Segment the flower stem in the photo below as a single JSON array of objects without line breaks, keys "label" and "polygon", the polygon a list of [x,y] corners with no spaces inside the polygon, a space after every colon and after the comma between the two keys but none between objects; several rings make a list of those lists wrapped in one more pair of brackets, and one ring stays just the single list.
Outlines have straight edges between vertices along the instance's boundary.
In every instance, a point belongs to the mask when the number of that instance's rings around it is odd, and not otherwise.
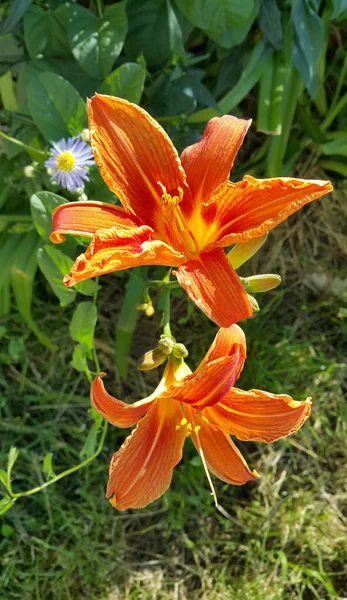
[{"label": "flower stem", "polygon": [[163,328],[163,332],[165,336],[172,337],[170,325],[170,289],[165,288],[161,295],[161,300],[163,312],[162,321],[161,323]]},{"label": "flower stem", "polygon": [[77,471],[85,466],[90,462],[96,458],[102,450],[107,431],[108,423],[107,421],[104,421],[100,441],[97,449],[94,454],[87,458],[85,460],[71,468],[64,471],[50,480],[44,483],[43,484],[25,492],[14,493],[11,486],[11,483],[9,482],[7,491],[12,498],[18,498],[31,495],[36,493],[49,486],[61,479]]}]

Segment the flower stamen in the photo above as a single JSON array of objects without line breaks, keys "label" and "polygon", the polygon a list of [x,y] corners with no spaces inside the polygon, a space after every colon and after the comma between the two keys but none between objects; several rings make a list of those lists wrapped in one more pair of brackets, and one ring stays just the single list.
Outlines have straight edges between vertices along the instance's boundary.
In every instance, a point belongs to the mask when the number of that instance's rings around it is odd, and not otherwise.
[{"label": "flower stamen", "polygon": [[74,167],[75,163],[75,159],[73,155],[70,152],[66,151],[56,157],[56,161],[57,167],[60,170],[65,172],[69,171]]}]

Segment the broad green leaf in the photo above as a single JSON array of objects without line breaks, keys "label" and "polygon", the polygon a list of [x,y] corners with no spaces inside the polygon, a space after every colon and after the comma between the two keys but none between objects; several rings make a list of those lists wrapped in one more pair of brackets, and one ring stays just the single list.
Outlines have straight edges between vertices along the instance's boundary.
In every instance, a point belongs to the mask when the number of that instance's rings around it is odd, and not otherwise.
[{"label": "broad green leaf", "polygon": [[[57,267],[56,263],[47,252],[47,249],[52,247],[47,246],[38,249],[37,258],[39,267],[50,285],[53,291],[58,298],[62,307],[66,306],[75,300],[76,296],[76,292],[74,289],[68,288],[63,284],[63,277],[61,269]],[[61,262],[64,264],[67,258],[62,254]],[[52,248],[59,254],[59,250]],[[66,272],[68,272],[67,268]]]},{"label": "broad green leaf", "polygon": [[312,8],[308,0],[297,0],[293,6],[292,18],[294,29],[293,62],[299,71],[309,93],[313,97],[316,91],[318,83],[318,74],[319,60],[323,49],[324,39],[323,23],[318,15]]},{"label": "broad green leaf", "polygon": [[13,0],[10,4],[10,8],[8,16],[0,23],[0,35],[4,35],[12,31],[20,21],[28,7],[31,3],[31,0]]},{"label": "broad green leaf", "polygon": [[147,63],[151,66],[160,64],[175,54],[184,55],[182,33],[176,15],[169,0],[144,0],[140,3],[136,0],[129,0],[127,4],[127,11],[129,22],[129,30],[126,38],[125,47],[126,53],[135,60],[142,52]]},{"label": "broad green leaf", "polygon": [[204,109],[195,113],[188,118],[188,122],[197,123],[204,122],[213,117],[230,112],[234,108],[235,108],[254,86],[261,76],[268,62],[268,57],[271,52],[271,48],[267,47],[264,41],[260,40],[249,55],[248,60],[243,70],[240,78],[236,85],[219,101],[220,113],[212,109]]},{"label": "broad green leaf", "polygon": [[253,0],[223,0],[215,1],[195,0],[176,0],[176,3],[183,14],[193,25],[201,29],[213,40],[222,47],[227,48],[240,44],[246,36],[257,14],[257,3]]},{"label": "broad green leaf", "polygon": [[38,192],[32,195],[30,199],[31,212],[34,224],[38,233],[43,239],[43,240],[48,243],[52,225],[52,220],[51,216],[55,208],[67,202],[65,198],[51,192],[43,191],[42,192]]},{"label": "broad green leaf", "polygon": [[70,82],[83,98],[93,95],[100,85],[100,80],[89,76],[72,57],[71,59],[68,58],[64,59],[40,57],[32,60],[27,64],[26,69],[27,74],[41,72],[53,72]]},{"label": "broad green leaf", "polygon": [[89,353],[91,352],[94,342],[94,331],[97,319],[97,311],[95,303],[91,302],[82,302],[77,305],[70,324],[70,334],[72,339],[77,342],[84,345]]},{"label": "broad green leaf", "polygon": [[[73,264],[73,260],[54,245],[44,245],[45,251],[48,256],[53,262],[58,270],[59,270],[61,282],[62,282],[63,276],[69,273]],[[91,280],[87,280],[80,283],[74,286],[74,290],[76,290],[84,295],[92,295],[95,293],[97,285],[96,281]],[[67,288],[63,286],[66,289],[72,291],[71,288]]]},{"label": "broad green leaf", "polygon": [[10,509],[11,509],[15,502],[15,499],[14,499],[7,495],[8,496],[6,496],[0,500],[0,515],[4,514],[5,513]]},{"label": "broad green leaf", "polygon": [[36,5],[31,6],[24,15],[24,38],[30,57],[34,58],[41,54],[47,57],[57,57],[62,58],[71,55],[68,37],[68,17],[69,13],[67,4],[63,4],[55,10],[45,10]]},{"label": "broad green leaf", "polygon": [[342,20],[347,18],[347,0],[331,0],[333,11],[331,15],[331,20],[340,19]]},{"label": "broad green leaf", "polygon": [[122,49],[127,29],[127,21],[125,9],[125,2],[119,2],[119,3],[109,6],[102,17],[97,17],[89,10],[76,4],[71,4],[69,10],[69,33],[70,45],[74,56],[83,69],[91,76],[102,79],[108,75],[112,68],[114,61],[119,55]]},{"label": "broad green leaf", "polygon": [[82,344],[78,344],[74,349],[72,359],[70,364],[73,368],[79,372],[83,372],[88,371],[87,357],[88,353],[87,348]]},{"label": "broad green leaf", "polygon": [[261,0],[258,18],[260,27],[264,35],[267,39],[276,49],[280,49],[283,36],[281,18],[281,12],[278,7],[276,0]]},{"label": "broad green leaf", "polygon": [[56,141],[64,137],[66,138],[79,132],[87,125],[86,107],[81,97],[74,87],[67,81],[54,73],[38,73],[30,72],[28,79],[28,103],[31,115],[38,128],[46,139]]},{"label": "broad green leaf", "polygon": [[110,73],[100,86],[100,93],[114,96],[122,98],[134,103],[139,104],[143,91],[146,72],[144,67],[142,65],[135,63],[127,63],[122,65],[114,71]]},{"label": "broad green leaf", "polygon": [[11,447],[8,454],[7,473],[7,477],[9,481],[11,478],[11,473],[15,463],[17,461],[19,454],[19,450],[15,446],[11,446]]},{"label": "broad green leaf", "polygon": [[52,464],[53,453],[50,452],[46,454],[44,458],[42,471],[46,477],[46,481],[55,477],[55,475]]},{"label": "broad green leaf", "polygon": [[332,141],[325,143],[320,146],[322,150],[325,155],[336,155],[347,156],[347,134],[346,134]]},{"label": "broad green leaf", "polygon": [[2,101],[3,106],[5,110],[14,111],[18,110],[18,105],[14,89],[14,85],[12,77],[11,71],[6,72],[0,79],[0,97]]},{"label": "broad green leaf", "polygon": [[121,309],[116,328],[116,342],[115,346],[116,354],[115,360],[120,375],[123,379],[127,379],[128,361],[128,355],[130,350],[133,334],[135,330],[136,324],[139,314],[137,307],[141,301],[143,291],[144,283],[140,277],[138,269],[133,269],[130,273],[129,279],[126,285],[126,289]]}]

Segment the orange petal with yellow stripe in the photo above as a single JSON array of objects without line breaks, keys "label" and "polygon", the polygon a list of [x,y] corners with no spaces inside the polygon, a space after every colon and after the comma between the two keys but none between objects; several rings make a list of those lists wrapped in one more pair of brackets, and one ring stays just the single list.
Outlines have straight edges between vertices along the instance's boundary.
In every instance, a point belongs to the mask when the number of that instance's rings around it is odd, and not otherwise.
[{"label": "orange petal with yellow stripe", "polygon": [[188,183],[194,199],[194,207],[208,201],[215,189],[229,178],[230,171],[234,163],[235,158],[250,125],[252,120],[245,120],[228,115],[211,119],[206,126],[202,139],[195,144],[186,148],[181,155],[181,161],[186,173]]},{"label": "orange petal with yellow stripe", "polygon": [[185,428],[176,429],[183,415],[179,404],[158,399],[151,407],[145,416],[139,421],[137,426],[126,440],[118,452],[113,455],[110,467],[109,480],[106,494],[114,507],[120,510],[131,508],[141,508],[159,498],[167,489],[171,483],[173,469],[182,458],[182,450],[186,435]]},{"label": "orange petal with yellow stripe", "polygon": [[128,404],[111,396],[105,389],[102,379],[106,374],[101,372],[94,380],[91,386],[91,390],[90,394],[91,402],[96,411],[104,417],[111,424],[118,427],[131,427],[147,412],[155,400],[154,394],[145,399],[132,404]]},{"label": "orange petal with yellow stripe", "polygon": [[209,204],[203,207],[202,216],[206,222],[212,224],[214,231],[213,235],[214,241],[210,237],[206,250],[219,246],[224,247],[237,242],[244,242],[256,237],[262,236],[306,204],[332,191],[332,184],[328,181],[295,179],[291,178],[278,178],[258,180],[250,176],[245,176],[242,181],[237,183],[225,182],[214,193]]},{"label": "orange petal with yellow stripe", "polygon": [[49,239],[54,243],[60,243],[64,241],[64,234],[79,235],[88,237],[92,237],[98,229],[108,228],[116,226],[123,228],[132,228],[141,225],[140,219],[134,217],[130,217],[122,207],[95,201],[89,201],[85,202],[73,202],[64,204],[59,206],[53,211],[52,218],[52,231]]},{"label": "orange petal with yellow stripe", "polygon": [[246,293],[238,276],[230,264],[223,250],[217,248],[209,252],[201,253],[197,259],[193,259],[181,265],[176,273],[178,281],[193,302],[212,320],[221,327],[227,327],[243,319],[252,315],[252,309]]},{"label": "orange petal with yellow stripe", "polygon": [[245,337],[242,331],[236,324],[227,329],[220,329],[206,356],[197,368],[194,373],[188,375],[180,382],[174,383],[161,397],[167,397],[199,409],[213,405],[220,401],[233,385],[242,370],[246,354],[245,343]]},{"label": "orange petal with yellow stripe", "polygon": [[295,401],[289,396],[284,394],[278,395],[258,390],[244,391],[233,387],[217,405],[206,409],[203,413],[211,425],[215,426],[227,433],[231,434],[244,441],[250,441],[272,442],[296,432],[303,424],[309,415],[311,408],[311,398],[304,401]]},{"label": "orange petal with yellow stripe", "polygon": [[122,229],[118,227],[98,230],[85,253],[80,255],[73,265],[69,274],[64,277],[64,284],[70,287],[84,280],[107,273],[144,265],[159,265],[172,266],[179,265],[184,259],[183,255],[176,251],[166,244],[158,240],[152,240],[153,230],[147,226]]},{"label": "orange petal with yellow stripe", "polygon": [[149,114],[138,106],[123,99],[96,94],[88,103],[89,125],[91,136],[91,144],[96,162],[100,168],[101,174],[111,191],[118,196],[126,210],[136,215],[146,224],[153,228],[161,239],[166,240],[161,204],[162,188],[159,183],[166,188],[167,193],[176,196],[180,186],[184,193],[182,203],[190,202],[190,192],[185,179],[185,175],[176,150],[167,134]]}]

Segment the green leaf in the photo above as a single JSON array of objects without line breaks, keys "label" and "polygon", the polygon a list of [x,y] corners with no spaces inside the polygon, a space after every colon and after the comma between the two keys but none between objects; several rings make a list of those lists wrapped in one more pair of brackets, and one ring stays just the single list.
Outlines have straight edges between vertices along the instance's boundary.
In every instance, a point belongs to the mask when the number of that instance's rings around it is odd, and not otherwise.
[{"label": "green leaf", "polygon": [[322,151],[326,155],[336,155],[347,156],[347,134],[346,134],[330,142],[325,143],[320,146]]},{"label": "green leaf", "polygon": [[83,446],[79,454],[81,459],[83,460],[92,456],[95,452],[97,444],[97,439],[98,433],[102,425],[103,421],[103,417],[92,408],[88,412],[92,415],[94,422],[88,433],[87,437]]},{"label": "green leaf", "polygon": [[0,500],[0,515],[4,514],[5,513],[10,509],[11,509],[15,502],[15,499],[14,499],[7,495],[8,496],[6,496]]},{"label": "green leaf", "polygon": [[24,37],[27,49],[31,58],[35,58],[42,53],[47,57],[57,57],[62,58],[71,55],[68,37],[68,21],[69,13],[67,4],[63,4],[55,10],[44,10],[40,7],[36,5],[31,6],[24,15]]},{"label": "green leaf", "polygon": [[73,355],[70,365],[79,372],[83,372],[88,371],[87,358],[88,352],[86,347],[82,344],[79,344],[74,348]]},{"label": "green leaf", "polygon": [[280,49],[283,36],[281,18],[281,12],[278,7],[276,0],[263,0],[260,4],[260,8],[258,17],[259,25],[264,35],[267,39],[276,49]]},{"label": "green leaf", "polygon": [[346,19],[347,13],[347,0],[331,0],[333,8],[333,11],[331,15],[331,20],[340,19],[341,17],[341,20]]},{"label": "green leaf", "polygon": [[159,64],[175,54],[184,55],[184,49],[181,29],[174,11],[169,0],[144,0],[140,3],[136,0],[129,0],[127,6],[127,11],[129,22],[129,29],[125,44],[126,53],[131,57],[136,59],[142,52],[147,62],[150,66]]},{"label": "green leaf", "polygon": [[20,21],[31,2],[31,0],[13,0],[10,4],[10,8],[8,16],[0,24],[0,35],[4,35],[12,31]]},{"label": "green leaf", "polygon": [[8,477],[6,472],[2,469],[0,469],[0,480],[1,482],[7,490],[8,484]]},{"label": "green leaf", "polygon": [[46,481],[55,477],[55,475],[52,464],[53,453],[50,452],[46,454],[44,458],[42,471],[46,477]]},{"label": "green leaf", "polygon": [[34,230],[27,233],[16,251],[11,268],[11,283],[17,307],[24,320],[27,322],[31,321],[31,306],[34,280],[37,267],[37,262],[36,255],[39,242],[38,233]]},{"label": "green leaf", "polygon": [[293,6],[292,14],[292,18],[294,29],[293,62],[299,71],[309,93],[313,97],[316,91],[318,83],[318,72],[319,62],[324,42],[324,33],[323,24],[319,16],[311,7],[308,0],[297,0]]},{"label": "green leaf", "polygon": [[44,242],[48,242],[52,226],[52,220],[51,216],[55,208],[63,204],[68,203],[66,199],[52,192],[42,191],[43,192],[38,192],[32,195],[30,199],[31,212],[34,224],[38,233],[43,238]]},{"label": "green leaf", "polygon": [[[37,255],[38,264],[40,269],[46,278],[53,291],[58,298],[62,307],[66,306],[75,300],[76,296],[76,292],[74,289],[68,288],[63,284],[63,276],[62,269],[66,274],[70,268],[64,269],[68,263],[71,266],[72,261],[58,250],[55,247],[45,246],[43,248],[39,248]],[[52,254],[56,256],[54,261],[49,253],[49,250],[53,250]],[[58,263],[59,267],[55,264]]]},{"label": "green leaf", "polygon": [[240,44],[245,38],[257,14],[257,3],[253,0],[221,0],[217,1],[195,0],[176,0],[176,3],[183,14],[194,26],[201,29],[213,40],[222,47],[227,48]]},{"label": "green leaf", "polygon": [[122,65],[114,71],[110,73],[100,86],[100,93],[111,95],[122,98],[134,103],[139,104],[143,91],[146,72],[144,66],[134,63],[127,63]]},{"label": "green leaf", "polygon": [[188,122],[197,123],[204,122],[213,117],[230,112],[234,108],[235,108],[254,86],[261,76],[268,63],[268,58],[272,51],[271,48],[267,47],[264,41],[261,39],[253,49],[249,56],[240,78],[236,85],[219,101],[220,113],[212,109],[206,109],[196,112],[188,118]]},{"label": "green leaf", "polygon": [[[74,261],[60,250],[53,245],[47,245],[44,247],[47,254],[51,259],[59,270],[61,278],[66,275],[70,271]],[[96,292],[97,285],[96,281],[88,280],[80,283],[74,286],[75,290],[87,296],[92,295]]]},{"label": "green leaf", "polygon": [[0,79],[0,97],[2,101],[3,106],[5,110],[14,111],[18,111],[18,105],[16,95],[15,96],[14,84],[11,71],[6,72]]},{"label": "green leaf", "polygon": [[116,342],[115,346],[116,354],[115,361],[120,375],[123,379],[127,379],[128,361],[128,355],[130,350],[133,334],[135,330],[136,324],[139,314],[137,307],[141,301],[143,291],[144,283],[140,277],[138,269],[133,269],[130,274],[129,280],[126,285],[126,289],[121,309],[116,328]]},{"label": "green leaf", "polygon": [[55,73],[40,73],[30,72],[28,78],[28,103],[30,112],[33,119],[38,128],[46,139],[56,141],[62,138],[72,136],[81,131],[87,124],[86,107],[81,97],[74,87],[67,81]]},{"label": "green leaf", "polygon": [[94,332],[97,319],[97,311],[95,303],[91,302],[82,302],[77,305],[70,324],[70,335],[73,340],[85,346],[89,354],[90,354],[94,344]]},{"label": "green leaf", "polygon": [[8,454],[7,473],[7,479],[10,480],[11,478],[11,473],[15,463],[17,460],[19,455],[19,451],[15,446],[11,446],[11,447]]},{"label": "green leaf", "polygon": [[70,45],[74,56],[83,69],[91,76],[102,79],[106,77],[111,70],[114,62],[122,50],[127,29],[127,21],[125,8],[126,2],[119,2],[119,3],[109,6],[102,17],[97,17],[89,10],[76,4],[70,5],[69,11],[69,33]]}]

